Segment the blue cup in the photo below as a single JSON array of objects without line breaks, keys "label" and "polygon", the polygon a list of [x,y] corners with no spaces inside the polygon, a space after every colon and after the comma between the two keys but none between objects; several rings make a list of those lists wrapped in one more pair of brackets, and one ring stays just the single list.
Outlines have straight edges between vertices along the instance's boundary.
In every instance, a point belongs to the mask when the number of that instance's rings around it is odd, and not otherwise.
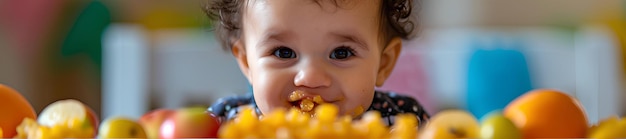
[{"label": "blue cup", "polygon": [[496,47],[498,48],[488,50],[486,49],[476,49],[470,57],[469,62],[467,81],[467,92],[466,101],[468,110],[476,117],[481,117],[494,110],[503,109],[513,100],[519,96],[532,89],[531,81],[526,60],[522,52],[514,49],[505,49],[501,47]]}]

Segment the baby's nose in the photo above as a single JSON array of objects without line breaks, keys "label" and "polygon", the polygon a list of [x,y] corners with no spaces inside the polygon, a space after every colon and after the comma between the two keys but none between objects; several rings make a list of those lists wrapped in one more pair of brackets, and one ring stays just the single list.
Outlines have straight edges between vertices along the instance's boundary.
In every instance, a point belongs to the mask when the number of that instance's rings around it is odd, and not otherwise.
[{"label": "baby's nose", "polygon": [[296,75],[294,79],[294,82],[295,86],[299,87],[316,88],[322,87],[326,87],[330,86],[331,82],[331,78],[328,75],[326,70],[321,66],[318,66],[310,65],[303,68],[301,68]]}]

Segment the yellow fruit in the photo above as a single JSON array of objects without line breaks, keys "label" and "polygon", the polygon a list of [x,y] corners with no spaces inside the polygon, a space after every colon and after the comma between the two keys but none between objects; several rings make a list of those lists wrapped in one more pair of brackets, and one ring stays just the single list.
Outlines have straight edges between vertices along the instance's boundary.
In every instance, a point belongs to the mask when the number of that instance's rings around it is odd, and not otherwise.
[{"label": "yellow fruit", "polygon": [[96,133],[95,132],[97,129],[93,126],[92,125],[90,120],[88,119],[73,119],[66,123],[65,128],[62,133],[66,133],[60,137],[69,138],[85,138],[94,137]]},{"label": "yellow fruit", "polygon": [[588,124],[586,115],[579,101],[572,97],[566,94],[556,90],[542,89],[534,90],[519,97],[506,106],[503,113],[508,118],[522,131],[524,138],[584,138],[587,133]]},{"label": "yellow fruit", "polygon": [[430,121],[426,126],[423,131],[420,135],[421,138],[479,138],[479,124],[477,120],[471,114],[466,111],[460,110],[445,110],[436,114]]},{"label": "yellow fruit", "polygon": [[599,122],[599,124],[592,127],[589,131],[588,138],[606,139],[619,138],[626,138],[626,119],[622,118],[621,120],[616,116],[612,116],[610,117],[605,119]]},{"label": "yellow fruit", "polygon": [[[50,127],[46,127],[47,134],[49,134],[49,137],[69,137],[69,133],[70,135],[72,131],[71,132],[70,128],[65,127],[65,125],[57,125],[59,126]],[[43,125],[42,127],[44,127]]]},{"label": "yellow fruit", "polygon": [[[78,132],[76,131],[81,131],[80,133],[76,133],[66,134],[62,137],[73,137],[75,136],[79,138],[91,138],[95,137],[97,128],[99,123],[98,119],[94,112],[87,106],[78,100],[70,99],[65,100],[60,100],[50,104],[44,108],[37,119],[37,123],[43,126],[52,127],[58,127],[63,126],[64,128],[68,128],[68,130]],[[91,131],[85,131],[87,130],[93,130]]]},{"label": "yellow fruit", "polygon": [[16,129],[18,134],[14,138],[41,138],[45,139],[52,138],[90,138],[94,134],[93,129],[89,128],[84,128],[83,125],[84,121],[78,119],[72,120],[69,122],[57,124],[54,126],[48,126],[40,125],[33,119],[28,118],[23,120],[23,121]]},{"label": "yellow fruit", "polygon": [[495,111],[486,115],[483,119],[481,125],[480,134],[482,139],[520,139],[522,138],[522,134],[518,128],[507,118],[503,115],[502,115],[501,111]]},{"label": "yellow fruit", "polygon": [[42,139],[56,138],[60,138],[62,137],[56,136],[51,134],[50,128],[45,126],[38,126],[35,131],[28,135],[30,139],[31,138]]},{"label": "yellow fruit", "polygon": [[99,132],[98,136],[101,138],[146,138],[146,134],[142,126],[134,120],[128,118],[122,117],[115,117],[107,119],[103,122],[99,130]]},{"label": "yellow fruit", "polygon": [[17,135],[16,128],[22,121],[23,119],[27,118],[36,119],[37,117],[35,111],[31,105],[20,93],[13,89],[0,83],[0,125],[3,129],[3,136],[0,136],[0,138],[11,138]]}]

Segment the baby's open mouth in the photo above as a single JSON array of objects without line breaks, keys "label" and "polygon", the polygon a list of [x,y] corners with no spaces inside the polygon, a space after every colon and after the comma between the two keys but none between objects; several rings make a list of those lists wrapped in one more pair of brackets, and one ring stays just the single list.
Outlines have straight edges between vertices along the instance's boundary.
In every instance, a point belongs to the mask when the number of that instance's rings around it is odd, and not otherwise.
[{"label": "baby's open mouth", "polygon": [[292,92],[289,96],[288,102],[293,106],[291,107],[298,109],[304,113],[306,113],[311,114],[311,113],[315,108],[317,106],[321,104],[326,103],[322,98],[321,96],[317,95],[312,97],[310,96],[305,96],[304,92],[299,90],[295,90],[297,91]]},{"label": "baby's open mouth", "polygon": [[[300,112],[300,113],[309,115],[312,117],[316,116],[315,115],[315,111],[314,113],[315,108],[323,104],[334,103],[338,101],[334,101],[326,102],[320,95],[310,96],[312,95],[307,95],[304,91],[298,90],[296,90],[289,94],[288,102],[291,106],[291,108],[292,108]],[[356,116],[361,115],[364,111],[363,106],[359,106],[348,112],[345,114],[348,114]]]}]

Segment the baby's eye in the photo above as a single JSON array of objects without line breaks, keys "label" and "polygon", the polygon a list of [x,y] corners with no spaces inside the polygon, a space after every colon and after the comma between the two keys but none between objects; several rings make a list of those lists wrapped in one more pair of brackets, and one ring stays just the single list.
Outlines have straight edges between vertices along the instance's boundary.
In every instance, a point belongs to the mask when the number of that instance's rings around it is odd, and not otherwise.
[{"label": "baby's eye", "polygon": [[342,60],[348,58],[352,56],[354,56],[354,50],[348,47],[344,46],[336,48],[332,51],[329,57],[332,59],[338,59]]},{"label": "baby's eye", "polygon": [[275,49],[274,48],[273,55],[279,58],[285,59],[290,58],[295,58],[296,56],[295,52],[292,49],[283,46],[279,47]]}]

